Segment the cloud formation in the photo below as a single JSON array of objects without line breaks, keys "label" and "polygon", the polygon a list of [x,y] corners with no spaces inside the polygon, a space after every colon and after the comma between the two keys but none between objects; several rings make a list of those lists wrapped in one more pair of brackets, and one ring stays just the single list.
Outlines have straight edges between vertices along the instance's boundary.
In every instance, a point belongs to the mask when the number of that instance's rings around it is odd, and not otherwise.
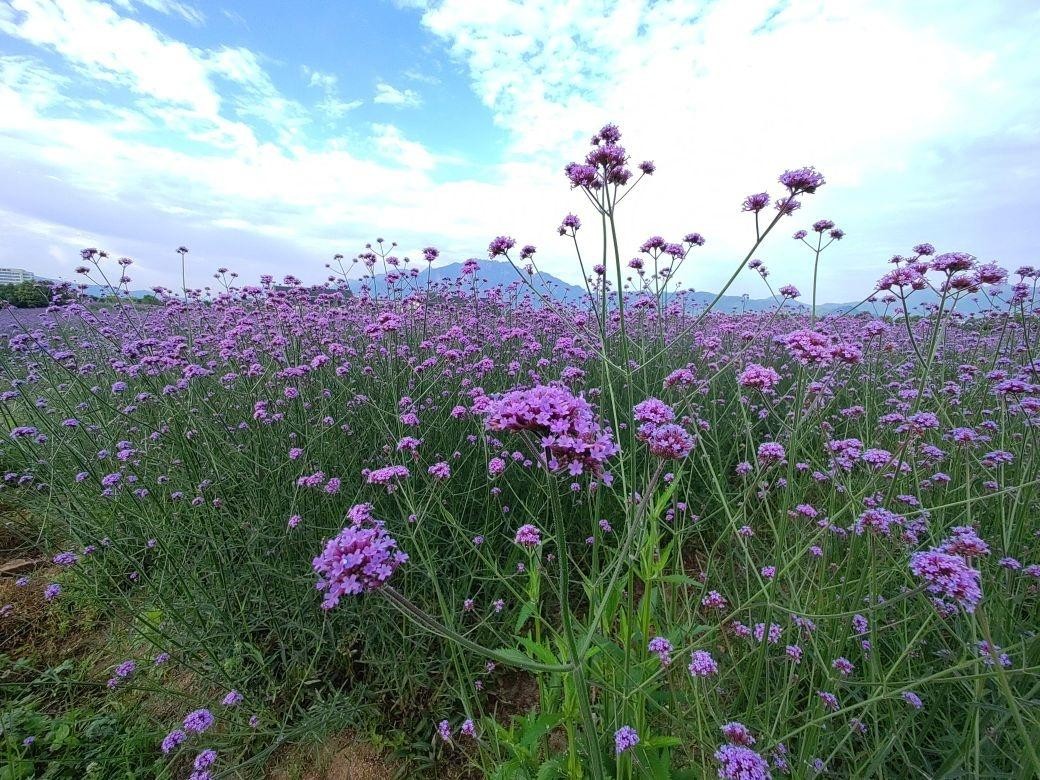
[{"label": "cloud formation", "polygon": [[[174,247],[190,245],[194,284],[202,284],[213,267],[227,264],[248,277],[289,272],[316,282],[334,251],[352,255],[377,234],[398,240],[405,254],[434,243],[448,260],[482,254],[489,238],[503,232],[539,246],[545,269],[574,281],[578,270],[554,233],[560,216],[583,205],[561,177],[562,163],[583,155],[588,135],[606,121],[618,121],[635,158],[652,157],[660,171],[624,204],[622,242],[632,252],[652,232],[672,236],[699,229],[709,240],[685,280],[699,289],[716,289],[747,242],[749,225],[738,206],[747,192],[777,188],[774,177],[785,168],[813,163],[830,181],[762,252],[776,280],[806,286],[806,260],[787,236],[803,223],[829,216],[850,233],[823,268],[822,299],[855,299],[882,272],[886,256],[923,240],[1015,264],[1034,260],[1013,215],[1040,206],[1038,60],[1030,41],[1040,27],[1040,14],[1027,3],[974,4],[950,15],[938,4],[803,0],[702,3],[641,0],[577,0],[568,4],[501,0],[406,3],[400,19],[428,31],[456,64],[432,77],[411,67],[378,82],[368,103],[366,86],[306,63],[287,63],[294,79],[274,75],[268,54],[238,45],[194,45],[139,13],[145,7],[185,30],[208,23],[192,6],[166,0],[12,0],[0,4],[0,40],[18,41],[20,54],[0,54],[0,172],[11,184],[0,196],[0,262],[69,275],[82,245],[98,245],[137,258],[135,286],[173,282]],[[427,98],[460,74],[504,134],[495,159],[465,158],[422,137],[423,116],[449,130],[456,117]],[[424,95],[389,83],[399,78],[423,84]],[[737,290],[762,294],[753,276]]]}]

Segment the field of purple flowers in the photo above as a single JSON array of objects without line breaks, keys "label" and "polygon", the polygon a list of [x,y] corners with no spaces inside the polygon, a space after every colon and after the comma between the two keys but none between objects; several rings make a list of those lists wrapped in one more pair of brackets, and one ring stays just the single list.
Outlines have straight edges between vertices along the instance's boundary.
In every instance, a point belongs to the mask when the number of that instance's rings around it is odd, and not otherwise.
[{"label": "field of purple flowers", "polygon": [[[631,164],[615,127],[607,125],[566,175],[585,213],[562,219],[560,238],[577,250],[580,230],[603,236],[601,252],[577,257],[589,291],[584,301],[559,302],[539,293],[536,250],[503,236],[491,242],[488,256],[514,264],[518,281],[507,288],[481,289],[476,261],[453,283],[424,284],[420,272],[439,252],[409,262],[382,238],[349,263],[337,255],[331,279],[318,293],[293,279],[242,287],[222,270],[219,294],[165,291],[160,308],[64,306],[9,338],[3,348],[6,500],[31,512],[61,572],[40,591],[52,610],[98,609],[131,636],[135,653],[110,671],[112,695],[160,686],[157,670],[173,664],[198,681],[158,745],[171,777],[255,777],[276,748],[344,720],[407,752],[410,775],[511,778],[1040,777],[1040,558],[1037,444],[1040,404],[1036,270],[1015,272],[924,244],[893,260],[873,293],[882,313],[818,318],[792,285],[779,286],[773,313],[727,314],[689,304],[672,280],[706,240],[695,232],[674,243],[652,236],[635,253],[616,239],[620,203],[655,167]],[[750,249],[733,273],[766,271],[756,257],[826,182],[813,168],[780,175],[780,198],[757,192],[745,199]],[[842,231],[823,219],[794,235],[808,246],[806,280],[815,303],[815,270]],[[83,272],[93,280],[126,265],[86,249]],[[10,727],[2,735],[7,755],[43,761]],[[352,293],[345,280],[385,272],[385,290]],[[980,316],[957,314],[966,296],[987,296],[993,306]],[[940,301],[923,315],[910,313],[919,293]]]}]

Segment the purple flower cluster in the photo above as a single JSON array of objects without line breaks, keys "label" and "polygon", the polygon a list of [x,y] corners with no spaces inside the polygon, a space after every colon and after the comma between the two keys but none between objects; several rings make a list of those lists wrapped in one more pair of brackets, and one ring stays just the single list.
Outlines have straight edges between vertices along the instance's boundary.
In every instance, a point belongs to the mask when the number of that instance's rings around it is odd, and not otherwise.
[{"label": "purple flower cluster", "polygon": [[486,427],[492,431],[530,432],[538,436],[538,443],[546,455],[548,467],[553,470],[565,470],[574,477],[587,471],[595,475],[602,473],[607,461],[619,451],[610,431],[604,430],[596,419],[591,406],[586,400],[561,387],[539,385],[527,390],[514,390],[491,402],[486,415]]},{"label": "purple flower cluster", "polygon": [[397,543],[387,532],[381,523],[375,522],[370,525],[355,523],[342,529],[338,535],[327,542],[323,552],[313,560],[313,569],[319,576],[317,589],[326,593],[321,607],[327,610],[335,607],[343,595],[355,595],[376,589],[386,582],[400,564],[408,560],[407,554],[397,549]]},{"label": "purple flower cluster", "polygon": [[945,552],[940,548],[935,548],[915,553],[910,558],[910,571],[924,581],[929,592],[960,605],[967,612],[972,613],[982,597],[979,571],[970,567],[963,557]]}]

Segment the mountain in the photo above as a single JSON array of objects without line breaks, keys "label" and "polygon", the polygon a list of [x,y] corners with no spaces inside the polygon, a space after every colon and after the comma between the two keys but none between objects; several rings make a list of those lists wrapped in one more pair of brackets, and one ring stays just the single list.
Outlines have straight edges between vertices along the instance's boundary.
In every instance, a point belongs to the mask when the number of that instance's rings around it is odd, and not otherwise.
[{"label": "mountain", "polygon": [[[472,276],[477,289],[484,290],[498,286],[504,286],[519,280],[516,270],[507,262],[483,260],[478,260],[480,269]],[[540,273],[527,278],[537,290],[558,300],[577,301],[588,294],[584,288],[563,281],[549,273]],[[407,289],[424,288],[428,282],[433,283],[460,279],[463,263],[452,263],[443,266],[429,267],[416,278],[407,281]],[[773,298],[743,300],[741,296],[724,295],[714,309],[721,312],[758,311],[770,311],[776,307],[776,302]],[[366,284],[375,295],[386,291],[385,275],[377,275],[374,280],[350,280],[350,288],[356,293]],[[692,308],[707,306],[716,295],[706,292],[686,292],[685,297],[688,306]],[[785,308],[789,310],[800,310],[800,305],[789,302]],[[463,285],[468,289],[471,283],[467,281]]]},{"label": "mountain", "polygon": [[[462,283],[467,290],[474,284],[479,291],[520,281],[517,271],[507,262],[491,261],[478,261],[480,266],[478,271],[469,279]],[[585,294],[585,290],[548,274],[537,274],[532,277],[526,277],[540,293],[549,295],[560,300],[576,300]],[[442,266],[428,267],[415,278],[397,284],[407,289],[424,289],[427,284],[455,280],[461,277],[463,263],[453,263]],[[352,291],[358,292],[366,285],[373,294],[385,293],[386,287],[385,275],[377,275],[374,280],[370,277],[366,279],[349,281]]]}]

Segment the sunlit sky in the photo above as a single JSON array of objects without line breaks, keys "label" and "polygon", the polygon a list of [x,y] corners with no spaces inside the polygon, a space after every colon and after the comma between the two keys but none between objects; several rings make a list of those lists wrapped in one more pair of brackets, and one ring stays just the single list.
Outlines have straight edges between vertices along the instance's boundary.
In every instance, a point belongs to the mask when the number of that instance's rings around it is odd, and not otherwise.
[{"label": "sunlit sky", "polygon": [[[618,123],[634,160],[652,159],[659,168],[619,209],[622,253],[633,256],[652,233],[674,240],[698,230],[708,239],[682,273],[686,287],[717,290],[750,245],[754,229],[739,203],[750,192],[781,193],[775,177],[785,169],[813,163],[829,182],[782,224],[758,254],[772,270],[771,281],[810,287],[810,255],[790,234],[828,217],[848,234],[826,254],[820,277],[821,301],[863,298],[894,255],[924,240],[1011,267],[1040,261],[1031,227],[1040,212],[1040,13],[1037,2],[931,2],[570,0],[566,2],[489,0],[290,2],[279,0],[0,0],[0,265],[28,268],[43,276],[73,278],[81,247],[95,246],[133,258],[131,287],[180,286],[179,244],[189,246],[189,284],[202,286],[220,265],[251,281],[264,272],[321,282],[332,254],[355,255],[378,236],[399,241],[402,256],[434,244],[447,262],[485,256],[488,240],[502,233],[539,247],[540,268],[571,282],[579,280],[578,265],[555,229],[567,211],[594,218],[580,193],[570,190],[561,167],[585,154],[589,136],[607,120]],[[732,291],[768,294],[755,274],[746,273]],[[585,230],[586,249],[594,252],[597,231]]]}]

